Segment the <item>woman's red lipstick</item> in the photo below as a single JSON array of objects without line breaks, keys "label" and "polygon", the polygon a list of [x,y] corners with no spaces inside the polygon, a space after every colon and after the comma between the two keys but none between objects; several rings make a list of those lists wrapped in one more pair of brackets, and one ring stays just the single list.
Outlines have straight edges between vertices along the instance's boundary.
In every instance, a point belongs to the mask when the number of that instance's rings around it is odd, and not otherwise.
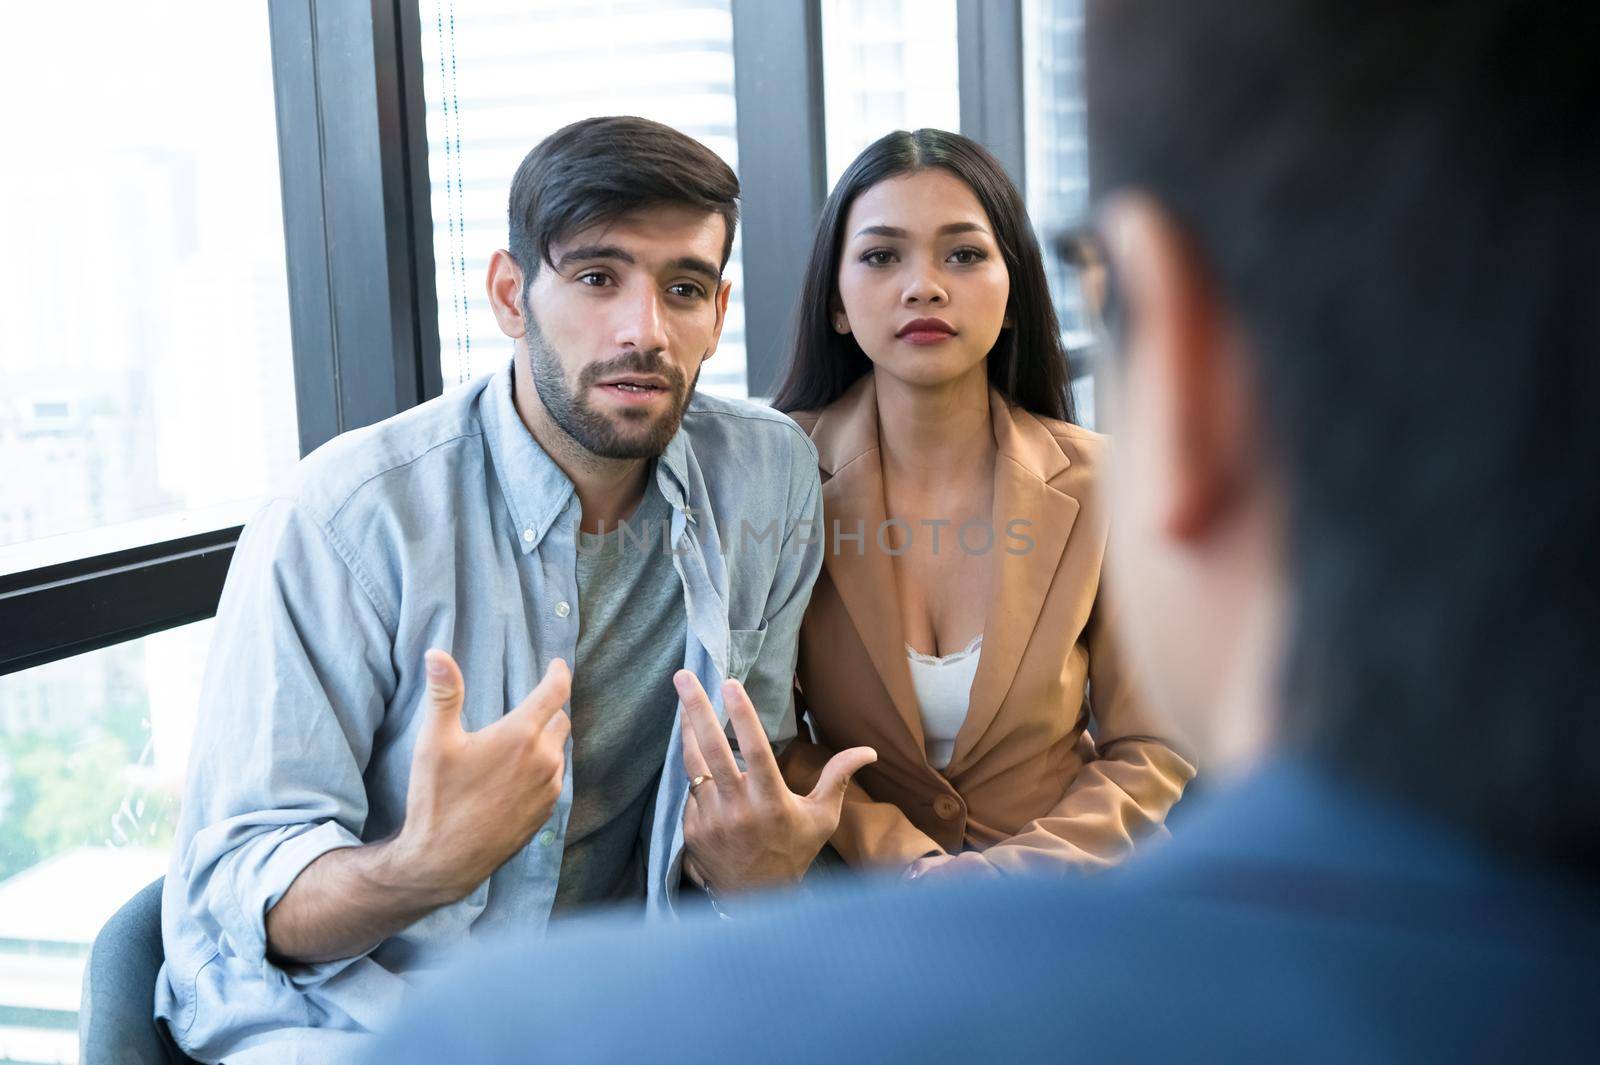
[{"label": "woman's red lipstick", "polygon": [[955,328],[941,318],[915,318],[901,327],[896,334],[897,338],[911,344],[920,345],[937,344],[957,334]]}]

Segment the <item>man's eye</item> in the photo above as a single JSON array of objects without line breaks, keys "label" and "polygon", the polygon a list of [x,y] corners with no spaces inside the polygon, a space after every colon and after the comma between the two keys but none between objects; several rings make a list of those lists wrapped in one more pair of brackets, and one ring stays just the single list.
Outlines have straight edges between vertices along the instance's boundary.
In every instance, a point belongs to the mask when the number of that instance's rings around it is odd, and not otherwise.
[{"label": "man's eye", "polygon": [[592,287],[602,287],[609,283],[610,279],[606,274],[595,272],[588,272],[579,275],[576,280],[581,284]]},{"label": "man's eye", "polygon": [[704,291],[699,285],[691,283],[678,283],[669,287],[669,292],[686,299],[698,299],[703,297]]},{"label": "man's eye", "polygon": [[861,261],[872,266],[881,266],[886,265],[893,261],[893,252],[883,249],[877,249],[866,253],[861,257]]}]

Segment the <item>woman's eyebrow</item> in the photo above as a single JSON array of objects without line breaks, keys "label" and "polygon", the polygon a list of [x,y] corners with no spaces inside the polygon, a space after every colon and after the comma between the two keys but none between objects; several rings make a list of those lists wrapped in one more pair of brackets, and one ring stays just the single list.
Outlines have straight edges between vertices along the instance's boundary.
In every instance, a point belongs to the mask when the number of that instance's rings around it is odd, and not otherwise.
[{"label": "woman's eyebrow", "polygon": [[[856,233],[856,237],[871,235],[902,239],[908,235],[904,228],[884,225],[872,225],[863,228]],[[941,226],[937,231],[938,236],[972,232],[988,233],[987,228],[977,223],[968,221],[951,223]]]}]

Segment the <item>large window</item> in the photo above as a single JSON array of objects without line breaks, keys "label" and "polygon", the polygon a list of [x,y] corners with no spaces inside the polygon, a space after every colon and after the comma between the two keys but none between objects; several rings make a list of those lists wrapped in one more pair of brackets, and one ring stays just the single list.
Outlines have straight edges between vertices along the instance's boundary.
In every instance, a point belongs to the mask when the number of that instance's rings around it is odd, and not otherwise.
[{"label": "large window", "polygon": [[190,0],[97,6],[91,17],[74,4],[28,4],[8,11],[0,46],[0,90],[8,102],[8,160],[0,174],[0,424],[0,575],[237,524],[284,479],[298,457],[271,62],[264,7]]},{"label": "large window", "polygon": [[958,131],[960,120],[956,0],[822,0],[822,17],[828,187],[832,187],[851,161],[869,144],[891,130],[929,127]]},{"label": "large window", "polygon": [[206,621],[0,678],[0,1062],[71,1062],[77,1057],[76,1017],[85,958],[102,923],[132,895],[166,870],[206,652],[213,623]]},{"label": "large window", "polygon": [[[423,0],[420,5],[442,370],[445,387],[494,371],[510,358],[512,344],[496,326],[484,292],[488,258],[507,243],[507,198],[512,177],[525,154],[546,135],[571,122],[600,114],[634,114],[669,124],[708,145],[738,171],[730,0],[595,0],[577,5],[564,0]],[[720,349],[701,374],[700,387],[715,394],[746,395],[741,242],[736,241],[726,276],[734,283]]]},{"label": "large window", "polygon": [[[291,477],[299,448],[269,16],[264,5],[167,0],[121,5],[28,4],[8,10],[0,47],[0,91],[9,102],[7,165],[0,169],[0,496],[0,651],[7,659],[48,630],[81,647],[95,614],[161,609],[153,603],[99,600],[59,571],[114,553],[120,556],[236,527]],[[78,1055],[76,1022],[84,959],[101,924],[136,891],[165,871],[210,623],[169,630],[0,677],[0,1062],[74,1062]]]}]

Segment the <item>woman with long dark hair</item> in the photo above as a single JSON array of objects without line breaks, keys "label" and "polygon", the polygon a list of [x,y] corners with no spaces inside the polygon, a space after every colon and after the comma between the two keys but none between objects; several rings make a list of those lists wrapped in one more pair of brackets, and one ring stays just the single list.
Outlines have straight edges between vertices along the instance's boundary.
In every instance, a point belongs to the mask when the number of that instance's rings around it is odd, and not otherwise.
[{"label": "woman with long dark hair", "polygon": [[900,870],[907,878],[1105,866],[1126,857],[1139,837],[1155,832],[1195,771],[1135,692],[1117,657],[1099,588],[1107,534],[1104,437],[1074,425],[1067,365],[1038,247],[1018,191],[989,152],[959,134],[927,129],[890,133],[866,149],[844,173],[822,212],[802,292],[787,375],[774,402],[808,431],[819,450],[824,497],[825,563],[802,628],[798,674],[799,702],[810,728],[784,752],[784,770],[791,787],[807,792],[832,752],[862,745],[876,748],[879,759],[854,777],[832,845],[849,865]]}]

